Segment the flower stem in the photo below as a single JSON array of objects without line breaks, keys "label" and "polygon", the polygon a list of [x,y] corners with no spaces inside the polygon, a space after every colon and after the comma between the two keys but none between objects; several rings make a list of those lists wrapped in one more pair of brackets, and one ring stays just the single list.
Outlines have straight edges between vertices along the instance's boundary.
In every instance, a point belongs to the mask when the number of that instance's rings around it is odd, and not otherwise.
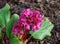
[{"label": "flower stem", "polygon": [[28,32],[28,30],[25,30],[24,34],[23,34],[21,39],[24,41],[26,40],[26,36]]},{"label": "flower stem", "polygon": [[29,37],[29,38],[22,42],[22,44],[27,44],[27,43],[31,38],[32,36]]}]

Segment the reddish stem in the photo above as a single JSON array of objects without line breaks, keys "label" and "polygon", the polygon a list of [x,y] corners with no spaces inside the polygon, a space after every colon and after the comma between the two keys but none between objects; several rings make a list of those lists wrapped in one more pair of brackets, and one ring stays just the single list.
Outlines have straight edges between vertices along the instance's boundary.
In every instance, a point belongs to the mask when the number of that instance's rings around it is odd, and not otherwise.
[{"label": "reddish stem", "polygon": [[26,40],[26,35],[28,32],[28,30],[25,30],[24,34],[23,34],[21,39],[24,40]]}]

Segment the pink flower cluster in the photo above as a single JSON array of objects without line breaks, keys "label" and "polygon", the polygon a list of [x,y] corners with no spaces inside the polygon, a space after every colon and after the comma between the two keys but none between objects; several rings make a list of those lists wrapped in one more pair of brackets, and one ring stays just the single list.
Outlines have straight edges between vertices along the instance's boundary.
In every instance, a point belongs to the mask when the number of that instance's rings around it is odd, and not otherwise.
[{"label": "pink flower cluster", "polygon": [[31,30],[35,32],[37,30],[41,27],[42,22],[42,18],[40,12],[35,10],[25,9],[20,15],[19,19],[17,23],[14,23],[13,29],[12,30],[13,34],[19,34],[17,33],[22,34],[23,34],[25,30]]}]

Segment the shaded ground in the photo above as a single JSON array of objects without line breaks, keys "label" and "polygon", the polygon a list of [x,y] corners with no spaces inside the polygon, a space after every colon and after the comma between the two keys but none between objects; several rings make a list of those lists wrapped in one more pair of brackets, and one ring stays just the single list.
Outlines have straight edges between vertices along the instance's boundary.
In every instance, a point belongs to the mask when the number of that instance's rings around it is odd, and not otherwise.
[{"label": "shaded ground", "polygon": [[[7,0],[7,2],[10,4],[11,7],[11,14],[14,14],[14,13],[20,14],[21,11],[26,8],[31,8],[32,9],[38,10],[41,11],[41,14],[47,17],[49,17],[52,23],[54,24],[54,28],[51,33],[53,35],[50,37],[45,38],[44,40],[40,41],[40,40],[34,40],[33,38],[27,44],[49,44],[50,43],[50,44],[60,44],[60,0],[40,0],[39,2],[38,0],[26,0],[26,1],[22,1],[22,2],[17,0]],[[0,2],[1,3],[0,6],[1,9],[4,6],[5,3],[3,3],[3,1],[5,2],[6,0],[3,0],[2,3]],[[22,2],[24,2],[22,3]],[[3,4],[2,3],[3,3]],[[2,4],[2,5],[1,4]]]}]

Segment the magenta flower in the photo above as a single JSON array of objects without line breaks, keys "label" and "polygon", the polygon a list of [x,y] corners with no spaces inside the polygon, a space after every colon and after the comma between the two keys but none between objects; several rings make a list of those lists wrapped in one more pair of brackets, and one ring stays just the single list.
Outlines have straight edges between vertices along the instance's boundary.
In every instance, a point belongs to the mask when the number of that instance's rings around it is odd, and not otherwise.
[{"label": "magenta flower", "polygon": [[22,24],[18,23],[20,22],[15,22],[13,27],[12,32],[13,34],[17,35],[18,33],[22,35],[23,33],[23,29],[22,31],[23,27]]},{"label": "magenta flower", "polygon": [[[20,16],[19,21],[23,23],[25,28],[29,30],[32,29],[33,32],[34,30],[34,32],[40,28],[42,23],[42,18],[40,12],[35,10],[33,10],[27,9],[23,11]],[[26,23],[27,26],[25,26]]]},{"label": "magenta flower", "polygon": [[19,34],[17,33],[23,34],[25,30],[31,30],[35,32],[37,30],[41,27],[42,22],[42,18],[40,12],[35,10],[25,9],[20,15],[19,19],[17,23],[14,23],[14,25],[12,31],[13,34]]}]

